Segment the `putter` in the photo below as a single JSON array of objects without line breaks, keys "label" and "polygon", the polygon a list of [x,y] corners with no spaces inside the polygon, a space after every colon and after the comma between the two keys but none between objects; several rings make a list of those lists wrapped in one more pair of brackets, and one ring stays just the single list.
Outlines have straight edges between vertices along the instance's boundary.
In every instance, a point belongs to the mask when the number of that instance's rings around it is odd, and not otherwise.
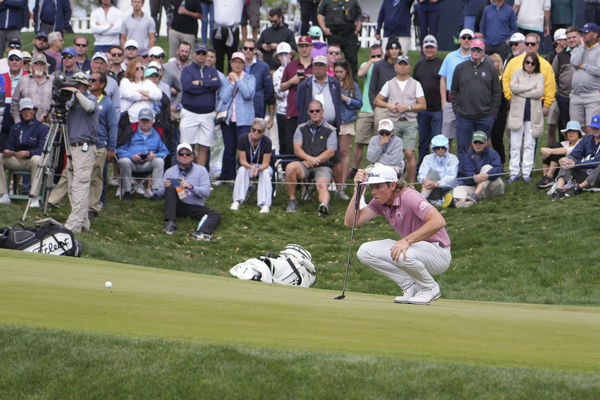
[{"label": "putter", "polygon": [[354,203],[355,214],[353,220],[351,232],[351,241],[350,239],[348,254],[344,280],[343,289],[342,293],[333,299],[340,300],[345,299],[345,292],[347,288],[347,284],[348,280],[350,264],[351,260],[352,247],[354,239],[356,223],[359,208],[361,193],[362,189],[360,185],[355,184],[355,205]]}]

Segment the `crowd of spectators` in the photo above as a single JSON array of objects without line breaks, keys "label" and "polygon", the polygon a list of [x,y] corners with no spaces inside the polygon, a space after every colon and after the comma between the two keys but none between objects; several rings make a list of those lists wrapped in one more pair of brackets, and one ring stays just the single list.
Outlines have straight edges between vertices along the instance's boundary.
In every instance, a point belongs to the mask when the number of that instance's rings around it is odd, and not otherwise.
[{"label": "crowd of spectators", "polygon": [[[0,159],[0,203],[10,203],[4,169],[29,169],[34,173],[40,163],[49,124],[53,122],[56,93],[52,94],[55,78],[72,83],[60,90],[71,92],[67,105],[67,165],[47,201],[56,208],[67,193],[73,209],[66,226],[77,232],[90,229],[89,219],[101,213],[108,185],[116,179],[122,201],[132,199],[137,192],[155,201],[166,199],[165,234],[176,231],[175,217],[186,216],[201,220],[193,238],[210,241],[221,216],[204,205],[210,193],[209,177],[233,187],[231,210],[237,211],[246,201],[252,180],[258,180],[257,204],[262,214],[271,212],[274,162],[279,154],[296,156],[284,168],[288,195],[287,212],[298,210],[297,186],[315,181],[319,216],[329,214],[332,184],[337,198],[348,199],[345,187],[360,166],[365,152],[369,165],[391,165],[412,186],[421,185],[421,195],[437,207],[469,207],[488,197],[503,195],[506,182],[531,181],[536,149],[540,148],[544,169],[538,188],[549,188],[554,200],[600,185],[600,30],[595,19],[578,28],[573,26],[575,11],[567,7],[558,14],[550,0],[515,0],[513,7],[502,1],[465,1],[464,24],[458,35],[458,48],[441,58],[438,53],[439,1],[418,1],[413,10],[418,15],[420,60],[413,65],[410,56],[410,0],[382,0],[374,36],[379,42],[368,49],[369,59],[358,66],[359,36],[362,26],[362,10],[356,0],[299,1],[302,12],[301,34],[297,38],[278,7],[267,12],[271,26],[260,33],[258,21],[259,0],[169,1],[167,51],[157,45],[156,4],[150,16],[143,11],[144,0],[131,0],[131,11],[123,12],[110,0],[101,0],[89,18],[94,41],[78,35],[68,45],[63,38],[71,16],[69,1],[37,0],[34,9],[35,32],[31,54],[24,50],[19,31],[27,22],[27,5],[18,1],[0,3],[0,16],[11,22],[0,30],[0,42],[7,58],[0,60],[0,87],[4,100],[2,115],[3,144]],[[31,178],[31,207],[40,207],[39,182]],[[555,46],[546,56],[539,53],[543,39],[551,35]],[[547,146],[538,146],[548,116]],[[509,129],[509,152],[504,152],[505,129]],[[114,179],[107,177],[108,164],[114,163]],[[595,12],[597,3],[590,1],[585,6]],[[508,180],[502,180],[508,161]],[[364,78],[362,89],[356,78]]]}]

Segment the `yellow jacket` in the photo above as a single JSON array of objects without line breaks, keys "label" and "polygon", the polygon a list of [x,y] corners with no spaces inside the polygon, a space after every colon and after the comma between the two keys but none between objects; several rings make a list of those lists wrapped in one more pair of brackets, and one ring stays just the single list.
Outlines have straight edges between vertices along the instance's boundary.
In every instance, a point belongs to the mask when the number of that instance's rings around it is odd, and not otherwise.
[{"label": "yellow jacket", "polygon": [[[551,64],[542,57],[538,56],[540,63],[540,71],[544,76],[544,94],[542,97],[544,107],[550,107],[555,100],[556,88],[556,79]],[[510,86],[513,73],[518,70],[522,69],[523,63],[526,53],[524,53],[511,59],[504,70],[502,82],[504,97],[510,101],[512,97]]]}]

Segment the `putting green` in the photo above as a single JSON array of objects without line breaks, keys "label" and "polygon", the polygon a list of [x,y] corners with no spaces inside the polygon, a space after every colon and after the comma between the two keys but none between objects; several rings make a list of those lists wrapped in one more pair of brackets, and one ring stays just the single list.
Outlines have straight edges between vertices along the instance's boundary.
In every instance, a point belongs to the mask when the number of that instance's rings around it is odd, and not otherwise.
[{"label": "putting green", "polygon": [[[143,337],[166,338],[208,343],[241,344],[258,347],[347,353],[483,365],[515,366],[576,371],[600,372],[600,309],[594,308],[439,300],[430,306],[397,305],[387,296],[349,293],[343,301],[332,300],[339,292],[278,286],[203,275],[90,260],[0,250],[0,323],[43,327]],[[112,290],[104,289],[104,281],[113,281]]]}]

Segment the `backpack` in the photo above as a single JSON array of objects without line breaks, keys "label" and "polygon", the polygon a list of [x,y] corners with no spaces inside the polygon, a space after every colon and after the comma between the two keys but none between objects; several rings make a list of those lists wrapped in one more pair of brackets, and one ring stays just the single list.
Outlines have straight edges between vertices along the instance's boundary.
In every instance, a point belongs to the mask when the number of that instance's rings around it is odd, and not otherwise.
[{"label": "backpack", "polygon": [[272,283],[291,286],[312,287],[316,281],[317,274],[316,269],[311,260],[312,258],[309,252],[301,246],[296,244],[288,244],[278,255],[271,253],[244,261],[230,269],[230,274],[242,280],[254,280],[268,283]]},{"label": "backpack", "polygon": [[20,224],[16,224],[12,228],[8,227],[0,228],[0,248],[19,250],[30,252],[35,252],[44,254],[61,255],[80,257],[82,252],[82,247],[81,242],[75,239],[71,231],[58,223],[44,223],[46,224],[37,225],[30,227],[25,227]]}]

